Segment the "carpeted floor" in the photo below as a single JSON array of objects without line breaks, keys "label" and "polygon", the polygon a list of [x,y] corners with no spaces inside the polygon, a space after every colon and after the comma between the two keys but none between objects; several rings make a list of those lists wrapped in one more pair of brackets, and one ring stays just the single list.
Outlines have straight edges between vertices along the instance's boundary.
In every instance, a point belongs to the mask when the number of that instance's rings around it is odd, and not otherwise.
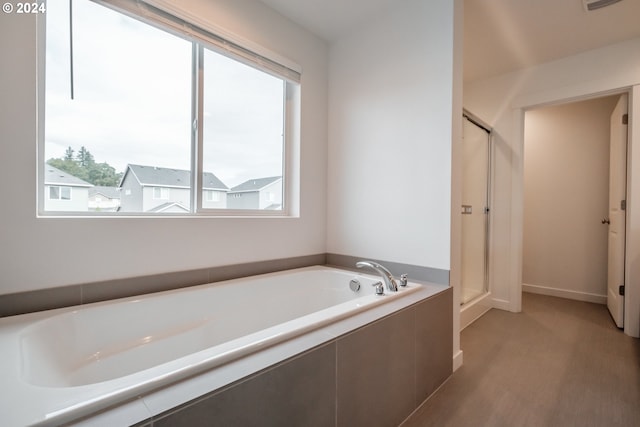
[{"label": "carpeted floor", "polygon": [[428,401],[403,423],[401,427],[473,427],[491,426],[589,427],[640,426],[640,340],[626,335],[614,325],[606,306],[540,295],[523,293],[523,313],[512,313],[493,309],[463,331],[460,338],[464,364]]}]

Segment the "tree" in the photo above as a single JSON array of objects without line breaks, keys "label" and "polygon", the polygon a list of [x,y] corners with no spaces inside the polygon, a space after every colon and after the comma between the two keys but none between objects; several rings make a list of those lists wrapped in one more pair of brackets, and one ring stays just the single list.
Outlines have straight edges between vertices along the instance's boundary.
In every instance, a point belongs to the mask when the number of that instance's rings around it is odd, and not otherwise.
[{"label": "tree", "polygon": [[86,181],[87,179],[87,171],[81,167],[75,160],[69,160],[66,158],[54,158],[47,161],[48,164],[56,168],[66,172],[76,177]]},{"label": "tree", "polygon": [[79,151],[77,155],[77,162],[83,167],[88,168],[93,164],[95,163],[93,156],[84,146],[82,146]]},{"label": "tree", "polygon": [[74,150],[70,147],[67,148],[63,157],[48,159],[47,164],[66,172],[78,178],[98,186],[109,186],[114,187],[118,186],[123,174],[121,173],[116,173],[115,169],[106,162],[96,163],[92,154],[82,145],[74,159]]},{"label": "tree", "polygon": [[64,159],[65,160],[72,161],[74,158],[74,150],[69,146],[65,152]]},{"label": "tree", "polygon": [[104,161],[103,163],[95,163],[90,167],[88,177],[88,181],[95,185],[104,186],[114,186],[112,187],[118,186],[123,173],[116,173],[114,168]]}]

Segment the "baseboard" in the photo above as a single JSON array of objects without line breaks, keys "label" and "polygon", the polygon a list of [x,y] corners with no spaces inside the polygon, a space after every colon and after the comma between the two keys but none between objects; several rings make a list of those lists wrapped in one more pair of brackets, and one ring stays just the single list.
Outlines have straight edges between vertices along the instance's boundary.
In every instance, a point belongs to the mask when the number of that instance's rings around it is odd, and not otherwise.
[{"label": "baseboard", "polygon": [[494,298],[490,301],[492,302],[492,307],[498,309],[508,311],[512,311],[510,301]]},{"label": "baseboard", "polygon": [[462,350],[458,350],[458,351],[453,357],[453,370],[454,372],[463,365],[463,352]]},{"label": "baseboard", "polygon": [[489,293],[483,295],[475,300],[461,306],[460,315],[460,329],[461,331],[483,315],[492,308],[491,294]]},{"label": "baseboard", "polygon": [[530,293],[546,295],[594,303],[607,305],[607,295],[602,295],[575,291],[528,284],[522,284],[522,291]]}]

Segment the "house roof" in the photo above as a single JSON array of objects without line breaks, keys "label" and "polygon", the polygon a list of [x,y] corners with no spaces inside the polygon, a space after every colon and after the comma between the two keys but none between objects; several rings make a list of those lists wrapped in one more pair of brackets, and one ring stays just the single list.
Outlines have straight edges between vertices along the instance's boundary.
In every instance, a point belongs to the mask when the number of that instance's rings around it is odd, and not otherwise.
[{"label": "house roof", "polygon": [[78,187],[94,187],[91,183],[85,181],[70,174],[69,173],[56,168],[48,164],[45,164],[44,177],[44,181],[45,185],[56,185]]},{"label": "house roof", "polygon": [[120,199],[120,192],[118,187],[101,186],[95,186],[89,190],[89,197],[93,197],[97,194],[101,194],[106,197],[110,199]]},{"label": "house roof", "polygon": [[[191,172],[187,170],[174,169],[152,166],[148,166],[129,164],[121,181],[120,187],[128,174],[131,172],[142,186],[155,186],[179,188],[189,188],[191,181]],[[227,191],[228,187],[212,173],[208,172],[203,172],[203,189],[214,190]]]},{"label": "house roof", "polygon": [[231,188],[230,192],[248,192],[259,191],[269,185],[283,178],[280,176],[275,176],[273,177],[261,178],[248,180],[237,186]]},{"label": "house roof", "polygon": [[165,212],[171,209],[171,210],[183,212],[189,212],[189,209],[180,203],[178,202],[166,202],[149,210],[148,212]]}]

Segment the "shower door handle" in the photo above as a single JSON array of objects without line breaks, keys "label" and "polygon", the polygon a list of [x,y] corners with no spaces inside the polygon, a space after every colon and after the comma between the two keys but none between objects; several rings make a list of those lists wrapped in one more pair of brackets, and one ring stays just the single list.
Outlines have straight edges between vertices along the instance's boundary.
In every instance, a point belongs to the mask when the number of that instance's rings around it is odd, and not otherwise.
[{"label": "shower door handle", "polygon": [[601,223],[604,224],[610,224],[610,219],[606,217],[602,219]]}]

